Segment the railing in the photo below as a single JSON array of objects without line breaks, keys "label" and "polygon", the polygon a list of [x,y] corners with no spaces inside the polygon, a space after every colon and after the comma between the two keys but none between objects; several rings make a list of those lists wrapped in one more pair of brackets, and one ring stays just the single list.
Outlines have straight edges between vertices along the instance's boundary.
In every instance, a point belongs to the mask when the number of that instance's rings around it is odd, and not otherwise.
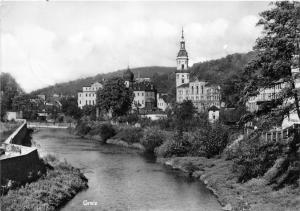
[{"label": "railing", "polygon": [[42,122],[27,122],[27,126],[33,128],[64,128],[73,127],[74,129],[75,125],[74,123],[58,123]]},{"label": "railing", "polygon": [[[274,141],[277,142],[281,140],[287,140],[292,134],[296,133],[300,134],[300,124],[298,123],[296,123],[291,126],[287,128],[283,129],[274,129],[267,132],[263,132],[261,135],[261,136],[266,142],[270,141]],[[245,133],[247,134],[251,133],[248,131],[255,131],[251,129],[246,129]]]}]

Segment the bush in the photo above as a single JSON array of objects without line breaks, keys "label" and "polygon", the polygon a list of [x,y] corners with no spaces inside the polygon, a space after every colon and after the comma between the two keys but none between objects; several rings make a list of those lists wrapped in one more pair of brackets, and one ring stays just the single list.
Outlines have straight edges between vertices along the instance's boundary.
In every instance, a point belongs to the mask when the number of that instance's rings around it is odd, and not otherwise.
[{"label": "bush", "polygon": [[178,134],[174,134],[174,135],[166,137],[166,141],[160,146],[155,149],[154,151],[157,157],[173,157],[171,156],[179,157],[186,156],[190,149],[190,145],[183,137]]},{"label": "bush", "polygon": [[260,134],[259,133],[249,138],[247,137],[240,141],[235,151],[234,157],[236,157],[234,160],[233,171],[237,173],[239,182],[244,182],[256,177],[264,175],[270,167],[274,165],[275,161],[279,156],[282,152],[282,147],[283,147],[280,143],[270,142],[266,142],[260,138]]},{"label": "bush", "polygon": [[191,156],[204,156],[209,158],[216,155],[220,154],[225,148],[229,140],[228,129],[222,126],[217,124],[217,125],[210,126],[212,125],[206,125],[206,126],[196,130],[195,131],[185,135],[186,137],[185,139],[190,143],[191,147],[189,154]]},{"label": "bush", "polygon": [[83,136],[89,133],[91,129],[91,128],[86,121],[80,121],[77,125],[75,130],[76,130],[77,135]]},{"label": "bush", "polygon": [[120,139],[126,142],[131,144],[132,143],[138,143],[142,137],[143,136],[143,132],[141,128],[129,127],[128,127],[120,130],[113,138],[116,139]]},{"label": "bush", "polygon": [[125,123],[128,122],[129,124],[133,124],[138,122],[139,118],[140,117],[136,114],[129,114],[125,116],[122,116],[118,117],[118,121],[121,123]]},{"label": "bush", "polygon": [[105,141],[110,138],[114,136],[116,133],[116,132],[112,125],[110,124],[103,124],[101,125],[100,126],[100,136],[103,141]]},{"label": "bush", "polygon": [[165,139],[165,135],[164,134],[159,128],[155,127],[150,127],[152,128],[146,128],[144,131],[144,133],[142,139],[141,138],[140,142],[145,148],[147,152],[154,152],[154,149],[159,146],[163,143]]}]

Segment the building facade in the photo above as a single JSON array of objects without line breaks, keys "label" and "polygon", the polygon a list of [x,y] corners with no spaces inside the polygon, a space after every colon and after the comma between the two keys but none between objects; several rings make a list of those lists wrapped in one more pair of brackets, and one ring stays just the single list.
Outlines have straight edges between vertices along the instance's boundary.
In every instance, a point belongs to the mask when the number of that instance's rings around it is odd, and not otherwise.
[{"label": "building facade", "polygon": [[130,71],[129,67],[123,74],[123,78],[125,82],[125,86],[132,89],[134,94],[134,100],[133,98],[132,108],[135,109],[139,109],[152,110],[157,107],[157,100],[156,96],[157,92],[156,88],[149,78],[138,78],[138,80],[134,80],[134,74]]},{"label": "building facade", "polygon": [[183,29],[182,34],[180,42],[180,49],[177,55],[177,60],[176,58],[177,65],[176,72],[176,102],[181,103],[185,100],[191,100],[196,108],[200,111],[205,111],[209,108],[213,106],[220,108],[221,104],[221,91],[220,86],[212,85],[205,81],[200,81],[197,79],[194,80],[190,78],[190,72],[188,63],[189,59],[188,58],[188,54],[185,48],[185,42],[183,33]]},{"label": "building facade", "polygon": [[95,105],[96,103],[96,93],[99,89],[103,88],[103,85],[101,83],[97,82],[95,82],[89,87],[84,87],[82,88],[82,92],[78,92],[78,107],[82,109],[85,105]]}]

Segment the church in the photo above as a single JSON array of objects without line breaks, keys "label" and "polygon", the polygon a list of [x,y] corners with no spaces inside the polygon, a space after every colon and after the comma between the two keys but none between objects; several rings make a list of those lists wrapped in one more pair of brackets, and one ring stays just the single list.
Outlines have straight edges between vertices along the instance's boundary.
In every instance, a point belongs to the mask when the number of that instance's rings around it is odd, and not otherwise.
[{"label": "church", "polygon": [[176,58],[177,63],[176,74],[176,102],[181,103],[185,100],[191,100],[199,112],[208,111],[209,108],[213,106],[220,108],[221,104],[221,90],[220,86],[210,84],[206,81],[201,81],[196,78],[190,78],[190,71],[188,63],[189,61],[188,54],[185,47],[184,33],[182,29],[182,33],[180,43],[180,49],[177,55],[177,60]]}]

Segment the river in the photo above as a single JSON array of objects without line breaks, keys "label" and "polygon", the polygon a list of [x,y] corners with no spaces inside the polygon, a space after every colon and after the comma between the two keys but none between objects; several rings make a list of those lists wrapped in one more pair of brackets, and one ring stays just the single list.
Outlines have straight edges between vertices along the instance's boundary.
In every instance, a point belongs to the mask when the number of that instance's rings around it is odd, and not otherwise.
[{"label": "river", "polygon": [[[210,192],[201,182],[186,177],[179,172],[171,169],[155,162],[155,158],[144,156],[135,150],[111,145],[105,145],[93,140],[79,138],[70,134],[65,129],[37,129],[32,136],[40,154],[44,155],[48,153],[56,155],[62,160],[66,160],[74,166],[80,168],[88,179],[89,188],[79,193],[60,210],[160,210],[197,211],[217,211],[222,209],[214,196]],[[94,202],[87,206],[87,202]]]}]

